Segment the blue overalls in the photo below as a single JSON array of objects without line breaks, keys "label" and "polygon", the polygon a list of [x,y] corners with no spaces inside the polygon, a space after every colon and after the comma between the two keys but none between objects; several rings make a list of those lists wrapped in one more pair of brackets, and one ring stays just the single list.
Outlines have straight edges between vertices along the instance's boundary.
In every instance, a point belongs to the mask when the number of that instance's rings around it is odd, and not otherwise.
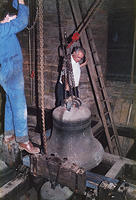
[{"label": "blue overalls", "polygon": [[12,20],[8,23],[0,23],[0,84],[3,88],[4,89],[6,94],[5,115],[5,119],[4,132],[5,136],[10,136],[13,134],[15,134],[17,142],[22,143],[28,141],[27,115],[27,109],[25,96],[24,92],[24,88],[23,65],[23,60],[21,48],[18,40],[15,34],[21,31],[27,26],[28,22],[29,11],[27,6],[20,4],[19,3],[18,10],[18,14],[16,19]]}]

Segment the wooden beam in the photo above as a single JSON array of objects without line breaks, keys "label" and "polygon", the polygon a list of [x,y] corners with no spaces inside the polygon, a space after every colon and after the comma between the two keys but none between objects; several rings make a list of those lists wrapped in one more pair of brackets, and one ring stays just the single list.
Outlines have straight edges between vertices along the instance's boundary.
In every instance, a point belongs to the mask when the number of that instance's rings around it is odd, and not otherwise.
[{"label": "wooden beam", "polygon": [[17,195],[17,197],[21,196],[25,190],[29,189],[30,188],[30,184],[29,183],[28,178],[24,177],[20,177],[10,181],[4,185],[0,188],[0,200],[13,199],[15,199],[12,197]]}]

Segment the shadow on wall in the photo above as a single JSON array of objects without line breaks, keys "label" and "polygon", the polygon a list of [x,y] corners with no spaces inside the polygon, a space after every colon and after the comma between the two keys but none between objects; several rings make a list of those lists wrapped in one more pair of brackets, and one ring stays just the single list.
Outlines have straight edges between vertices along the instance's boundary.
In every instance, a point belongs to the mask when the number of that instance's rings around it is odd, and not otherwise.
[{"label": "shadow on wall", "polygon": [[2,134],[4,129],[4,114],[5,100],[5,95],[3,90],[0,85],[0,134]]}]

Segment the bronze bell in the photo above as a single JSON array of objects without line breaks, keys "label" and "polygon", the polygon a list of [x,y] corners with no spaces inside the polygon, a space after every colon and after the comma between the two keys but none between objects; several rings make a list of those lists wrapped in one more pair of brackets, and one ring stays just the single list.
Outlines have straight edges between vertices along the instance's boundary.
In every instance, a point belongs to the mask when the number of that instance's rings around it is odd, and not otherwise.
[{"label": "bronze bell", "polygon": [[94,137],[91,130],[91,111],[86,107],[81,105],[79,108],[75,107],[72,107],[70,111],[67,110],[65,106],[56,108],[53,112],[53,126],[52,135],[50,140],[47,146],[48,148],[47,150],[49,154],[54,154],[62,159],[63,159],[67,158],[73,165],[73,163],[87,170],[91,169],[98,165],[102,160],[102,159],[104,152],[103,148],[99,141],[95,138]]}]

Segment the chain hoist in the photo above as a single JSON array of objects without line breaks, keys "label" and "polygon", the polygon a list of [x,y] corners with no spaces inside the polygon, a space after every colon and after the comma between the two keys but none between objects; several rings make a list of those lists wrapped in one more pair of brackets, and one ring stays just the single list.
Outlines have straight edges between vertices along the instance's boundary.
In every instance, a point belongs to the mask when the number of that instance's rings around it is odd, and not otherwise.
[{"label": "chain hoist", "polygon": [[[30,11],[29,25],[26,29],[28,30],[28,42],[29,40],[28,44],[29,58],[29,72],[31,88],[30,93],[31,104],[33,104],[34,100],[34,93],[35,95],[34,88],[35,90],[34,86],[34,83],[35,71],[33,66],[35,66],[35,29],[34,29],[38,20],[38,3],[39,2],[35,1],[36,6],[32,4],[34,3],[29,0],[28,0],[28,4]],[[32,15],[33,17],[33,6],[37,7],[36,8],[34,19],[33,19]],[[32,63],[33,61],[34,63],[34,64]]]},{"label": "chain hoist", "polygon": [[[79,25],[80,26],[76,27],[76,29],[72,35],[71,34],[69,38],[68,36],[68,39],[69,43],[68,43],[66,48],[72,47],[71,46],[74,42],[78,41],[82,32],[83,32],[90,22],[90,20],[95,13],[101,5],[103,1],[104,0],[95,0],[93,4],[87,13],[87,14]],[[69,0],[69,4],[71,8],[72,12],[74,12],[73,8],[72,7],[71,0]]]},{"label": "chain hoist", "polygon": [[[34,18],[33,22],[29,27],[28,25],[26,29],[29,31],[30,31],[35,28],[36,24],[38,20],[38,15],[39,11],[38,13],[39,8],[38,10],[38,5],[36,6],[36,10],[35,19]],[[28,5],[30,5],[30,0],[28,1]],[[36,3],[37,4],[37,0]]]},{"label": "chain hoist", "polygon": [[[81,103],[80,99],[77,98],[77,96],[75,88],[75,84],[72,67],[70,62],[68,62],[68,58],[69,59],[67,54],[67,50],[71,47],[73,43],[79,40],[81,32],[86,28],[89,23],[90,19],[94,14],[96,11],[100,6],[102,2],[102,0],[96,0],[94,4],[91,7],[86,16],[81,23],[77,28],[75,32],[74,33],[71,38],[67,38],[66,31],[64,35],[65,44],[63,48],[64,59],[65,71],[65,76],[67,80],[69,88],[71,95],[72,100],[70,101],[69,102],[69,106],[68,104],[66,105],[68,109],[71,109],[72,106],[74,101],[73,96],[73,90],[74,88],[75,96],[75,102],[77,106],[81,105]],[[65,98],[67,95],[67,93],[65,89]],[[69,1],[71,8],[72,10],[71,2]],[[68,101],[69,100],[66,100],[66,104]],[[70,82],[72,83],[70,86]]]},{"label": "chain hoist", "polygon": [[65,103],[67,110],[70,110],[73,105],[77,107],[79,107],[81,104],[81,102],[77,95],[77,92],[75,86],[75,81],[73,71],[71,60],[71,54],[67,54],[67,38],[66,33],[65,31],[64,37],[65,41],[64,50],[64,61],[63,66],[64,68],[65,86],[66,84],[67,83],[69,91],[68,90],[68,95],[66,89],[65,90]]}]

